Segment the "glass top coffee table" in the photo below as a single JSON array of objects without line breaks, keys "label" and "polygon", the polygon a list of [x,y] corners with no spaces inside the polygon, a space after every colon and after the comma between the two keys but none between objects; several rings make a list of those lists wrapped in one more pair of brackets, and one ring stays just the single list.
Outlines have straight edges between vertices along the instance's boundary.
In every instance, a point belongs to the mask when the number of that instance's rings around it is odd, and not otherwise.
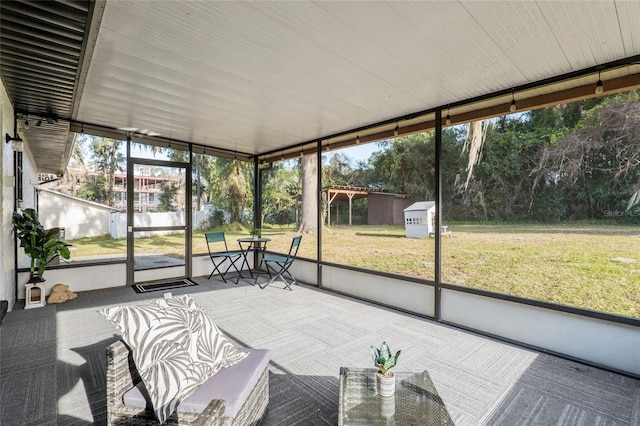
[{"label": "glass top coffee table", "polygon": [[448,425],[455,426],[435,388],[427,371],[410,371],[394,370],[396,377],[396,389],[394,397],[382,397],[377,394],[376,387],[376,368],[359,368],[341,367],[340,372],[338,425],[429,425],[433,426]]}]

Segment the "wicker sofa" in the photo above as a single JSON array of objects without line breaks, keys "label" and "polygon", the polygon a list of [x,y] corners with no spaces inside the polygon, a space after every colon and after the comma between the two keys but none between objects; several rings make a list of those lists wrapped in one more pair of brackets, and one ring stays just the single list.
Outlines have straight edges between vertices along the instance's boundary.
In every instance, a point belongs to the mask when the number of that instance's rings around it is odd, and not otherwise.
[{"label": "wicker sofa", "polygon": [[[269,354],[267,350],[238,348],[250,355],[244,360],[219,372],[206,382],[193,394],[179,405],[177,410],[167,420],[166,425],[257,425],[261,423],[266,412],[269,400],[269,374],[268,370]],[[137,372],[129,348],[119,340],[107,347],[107,370],[106,374],[107,406],[107,419],[109,425],[158,425],[159,423],[153,411],[145,407],[144,387]]]}]

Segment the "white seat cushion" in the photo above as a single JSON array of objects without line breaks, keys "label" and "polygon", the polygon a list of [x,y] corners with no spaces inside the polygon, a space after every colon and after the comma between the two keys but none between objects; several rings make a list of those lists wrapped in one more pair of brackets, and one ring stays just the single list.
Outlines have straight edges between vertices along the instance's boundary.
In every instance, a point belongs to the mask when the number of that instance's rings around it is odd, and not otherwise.
[{"label": "white seat cushion", "polygon": [[[267,367],[270,360],[269,350],[261,349],[238,348],[239,351],[249,353],[246,358],[229,367],[220,369],[217,373],[206,381],[194,392],[177,406],[177,412],[202,413],[212,400],[226,400],[225,416],[235,418],[242,406],[257,383],[262,374]],[[142,408],[149,408],[147,393],[144,384],[140,383],[125,393],[123,399],[125,405]]]}]

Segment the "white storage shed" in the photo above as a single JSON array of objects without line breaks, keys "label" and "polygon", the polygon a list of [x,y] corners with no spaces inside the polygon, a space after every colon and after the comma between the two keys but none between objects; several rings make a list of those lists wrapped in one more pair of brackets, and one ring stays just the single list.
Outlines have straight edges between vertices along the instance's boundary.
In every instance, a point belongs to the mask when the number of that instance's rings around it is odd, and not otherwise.
[{"label": "white storage shed", "polygon": [[435,201],[424,201],[414,203],[402,211],[404,212],[406,236],[408,238],[425,238],[434,232],[435,206]]}]

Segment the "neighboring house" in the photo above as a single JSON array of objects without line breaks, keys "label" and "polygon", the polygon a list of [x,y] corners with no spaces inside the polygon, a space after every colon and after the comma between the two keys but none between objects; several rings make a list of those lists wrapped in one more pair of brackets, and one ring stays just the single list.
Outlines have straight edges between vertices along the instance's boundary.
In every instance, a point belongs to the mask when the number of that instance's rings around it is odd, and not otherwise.
[{"label": "neighboring house", "polygon": [[[178,179],[172,177],[162,176],[152,176],[150,168],[137,170],[137,175],[134,175],[134,211],[139,212],[153,212],[157,211],[160,204],[160,196],[163,191],[163,184],[171,182],[179,184]],[[73,176],[73,184],[66,184],[60,180],[52,180],[51,176],[43,174],[39,176],[40,182],[46,182],[48,188],[62,193],[74,196],[77,189],[88,181],[87,177],[96,177],[101,174],[97,172],[89,172],[86,174],[78,170],[67,170],[68,175]],[[127,190],[126,181],[127,177],[125,173],[114,174],[114,183],[113,187],[115,208],[126,213],[127,207]],[[179,195],[177,198],[182,199]],[[184,193],[179,191],[179,194]]]}]

